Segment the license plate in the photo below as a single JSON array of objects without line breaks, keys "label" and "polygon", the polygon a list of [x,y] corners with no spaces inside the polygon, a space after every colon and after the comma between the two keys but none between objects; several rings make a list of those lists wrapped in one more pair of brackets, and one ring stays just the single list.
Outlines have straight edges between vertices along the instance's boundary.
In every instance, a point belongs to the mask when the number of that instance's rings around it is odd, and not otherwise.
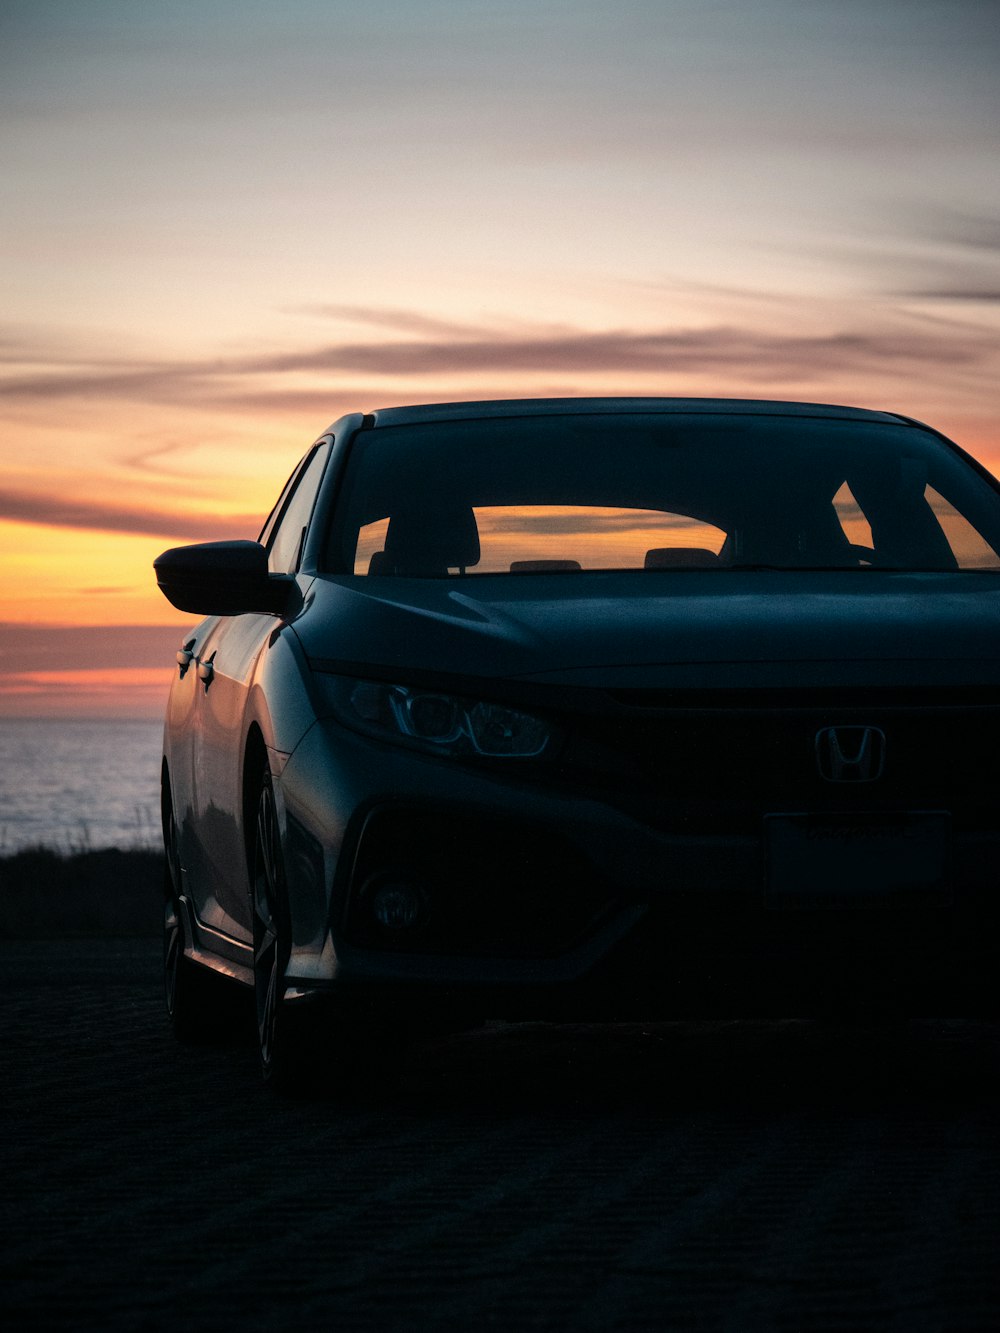
[{"label": "license plate", "polygon": [[765,817],[766,874],[765,905],[772,908],[883,907],[895,904],[941,903],[949,898],[950,815],[945,812],[903,812],[889,815],[863,814],[854,815],[776,814]]}]

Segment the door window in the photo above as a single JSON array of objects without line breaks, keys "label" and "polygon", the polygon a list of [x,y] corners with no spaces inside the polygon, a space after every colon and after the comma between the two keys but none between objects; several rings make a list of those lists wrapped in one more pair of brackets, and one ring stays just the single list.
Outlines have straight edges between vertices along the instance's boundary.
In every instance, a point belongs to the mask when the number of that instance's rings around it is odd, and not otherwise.
[{"label": "door window", "polygon": [[268,550],[268,566],[271,573],[295,573],[300,561],[304,535],[310,519],[327,457],[327,449],[319,446],[312,454],[300,472],[299,477],[273,532]]}]

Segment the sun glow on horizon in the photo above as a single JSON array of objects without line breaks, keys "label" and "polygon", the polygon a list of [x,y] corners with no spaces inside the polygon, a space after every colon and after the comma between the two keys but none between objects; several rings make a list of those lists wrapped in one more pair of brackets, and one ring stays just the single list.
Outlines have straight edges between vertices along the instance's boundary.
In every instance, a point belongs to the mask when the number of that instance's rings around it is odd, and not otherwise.
[{"label": "sun glow on horizon", "polygon": [[180,624],[191,620],[168,605],[157,590],[152,567],[154,558],[166,547],[184,544],[183,540],[174,541],[109,532],[87,531],[29,524],[0,522],[0,563],[6,572],[0,602],[0,621],[31,625],[98,625],[109,624],[158,625],[175,621]]},{"label": "sun glow on horizon", "polygon": [[89,669],[21,672],[0,676],[0,717],[86,716],[117,718],[140,717],[153,719],[162,717],[173,672],[165,666],[161,668],[95,668]]}]

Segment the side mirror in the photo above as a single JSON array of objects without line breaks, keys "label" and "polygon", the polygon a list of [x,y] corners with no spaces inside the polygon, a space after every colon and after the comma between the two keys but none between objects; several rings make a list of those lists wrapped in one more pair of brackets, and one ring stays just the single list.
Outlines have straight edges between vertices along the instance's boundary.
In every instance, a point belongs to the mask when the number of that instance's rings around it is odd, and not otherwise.
[{"label": "side mirror", "polygon": [[203,543],[167,550],[154,561],[158,586],[170,602],[180,610],[205,615],[236,615],[248,612],[284,612],[296,583],[287,575],[272,575],[268,572],[266,551],[258,542],[240,540]]}]

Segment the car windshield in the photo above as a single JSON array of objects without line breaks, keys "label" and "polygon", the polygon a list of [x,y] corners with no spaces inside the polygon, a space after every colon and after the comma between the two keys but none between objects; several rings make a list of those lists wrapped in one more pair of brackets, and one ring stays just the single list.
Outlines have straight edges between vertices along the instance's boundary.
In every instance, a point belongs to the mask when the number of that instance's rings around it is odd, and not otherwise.
[{"label": "car windshield", "polygon": [[391,426],[359,433],[352,448],[336,520],[326,549],[328,570],[361,576],[455,577],[616,570],[717,572],[734,569],[942,570],[1000,570],[1000,493],[958,454],[921,427],[870,420],[734,414],[629,413],[498,418]]}]

